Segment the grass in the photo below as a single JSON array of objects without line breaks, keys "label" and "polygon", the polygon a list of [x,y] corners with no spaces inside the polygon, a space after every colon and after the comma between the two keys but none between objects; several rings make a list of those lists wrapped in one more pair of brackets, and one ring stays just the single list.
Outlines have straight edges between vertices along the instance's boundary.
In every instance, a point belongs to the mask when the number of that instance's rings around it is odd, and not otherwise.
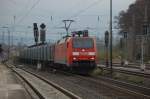
[{"label": "grass", "polygon": [[[133,75],[126,74],[122,73],[114,72],[113,74],[113,78],[119,80],[134,84],[143,85],[144,79],[144,77],[141,77]],[[97,69],[93,70],[93,73],[92,71],[90,75],[95,76],[100,76],[98,75],[105,76],[110,76],[110,71],[107,70],[103,70],[99,68],[95,68]]]},{"label": "grass", "polygon": [[[106,58],[106,52],[105,52],[106,50],[103,49],[103,50],[102,49],[97,49],[97,59],[98,59],[98,61],[105,61]],[[118,59],[118,58],[120,59],[119,56],[121,56],[120,50],[117,50],[117,49],[113,49],[113,53],[112,54],[114,55],[112,57],[113,59]],[[107,56],[110,57],[110,56]],[[108,50],[108,51],[110,51]],[[109,54],[108,54],[109,55]]]},{"label": "grass", "polygon": [[95,76],[99,76],[100,75],[105,76],[110,75],[110,71],[101,69],[102,68],[97,68],[91,72],[90,75]]},{"label": "grass", "polygon": [[101,75],[102,71],[102,69],[98,68],[95,69],[89,74],[93,76]]},{"label": "grass", "polygon": [[131,83],[138,84],[140,85],[143,84],[144,78],[142,77],[137,76],[133,75],[131,75],[120,73],[115,73],[113,77],[115,79],[121,80],[124,81]]}]

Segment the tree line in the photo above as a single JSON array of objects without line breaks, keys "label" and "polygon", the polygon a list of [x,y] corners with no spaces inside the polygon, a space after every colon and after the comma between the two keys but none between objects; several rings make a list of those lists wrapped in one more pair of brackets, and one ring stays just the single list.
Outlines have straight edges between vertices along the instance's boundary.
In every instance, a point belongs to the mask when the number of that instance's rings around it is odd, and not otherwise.
[{"label": "tree line", "polygon": [[117,26],[116,26],[119,30],[119,34],[123,34],[124,32],[131,33],[129,34],[130,36],[132,32],[132,34],[136,35],[140,35],[143,31],[143,27],[145,15],[146,15],[147,19],[148,19],[147,22],[149,25],[150,23],[150,0],[136,0],[136,2],[130,5],[128,9],[126,10],[128,11],[121,11],[118,16],[115,17],[115,21],[117,24]]}]

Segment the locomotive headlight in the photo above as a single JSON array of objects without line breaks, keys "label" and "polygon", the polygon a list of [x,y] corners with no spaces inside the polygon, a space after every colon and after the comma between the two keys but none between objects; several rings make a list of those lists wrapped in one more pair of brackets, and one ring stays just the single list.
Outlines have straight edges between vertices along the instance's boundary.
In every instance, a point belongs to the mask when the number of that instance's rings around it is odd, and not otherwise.
[{"label": "locomotive headlight", "polygon": [[72,55],[77,56],[79,55],[79,52],[72,52]]},{"label": "locomotive headlight", "polygon": [[95,55],[95,52],[89,52],[88,55]]},{"label": "locomotive headlight", "polygon": [[93,57],[89,59],[93,60],[96,58]]},{"label": "locomotive headlight", "polygon": [[76,60],[78,58],[74,57],[73,56],[73,60]]}]

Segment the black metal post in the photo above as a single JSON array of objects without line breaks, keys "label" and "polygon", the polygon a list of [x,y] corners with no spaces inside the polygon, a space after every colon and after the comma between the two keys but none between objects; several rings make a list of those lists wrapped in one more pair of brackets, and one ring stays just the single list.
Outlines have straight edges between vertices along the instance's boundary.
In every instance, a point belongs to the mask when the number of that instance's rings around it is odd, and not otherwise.
[{"label": "black metal post", "polygon": [[107,30],[105,33],[105,43],[106,53],[106,57],[105,59],[106,67],[110,66],[109,65],[108,61],[108,57],[109,45],[108,47],[109,43],[109,32]]},{"label": "black metal post", "polygon": [[112,0],[110,0],[110,62],[111,74],[113,73],[112,62]]}]

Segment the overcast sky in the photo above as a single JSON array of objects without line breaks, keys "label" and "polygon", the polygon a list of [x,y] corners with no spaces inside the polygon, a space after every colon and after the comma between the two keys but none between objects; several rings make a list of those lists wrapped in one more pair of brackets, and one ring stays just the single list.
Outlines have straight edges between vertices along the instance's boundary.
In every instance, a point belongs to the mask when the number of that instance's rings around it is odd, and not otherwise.
[{"label": "overcast sky", "polygon": [[[59,28],[65,26],[62,22],[63,19],[72,19],[76,21],[71,25],[71,29],[69,30],[76,30],[85,29],[88,27],[90,28],[91,34],[96,36],[102,34],[103,32],[109,28],[109,1],[111,0],[0,0],[0,27],[5,26],[10,26],[8,27],[14,26],[14,15],[15,17],[15,28],[16,34],[13,35],[24,35],[23,32],[27,32],[31,33],[32,32],[32,28],[27,28],[28,26],[32,26],[33,23],[36,22],[40,25],[43,21],[47,26],[47,30],[48,34],[46,35],[50,35],[54,38],[60,38],[60,34],[57,32],[66,32],[64,31],[66,30]],[[122,10],[126,10],[130,4],[135,2],[135,0],[113,0],[113,16],[116,16]],[[30,33],[27,35],[31,37]],[[98,15],[99,17],[99,22],[98,19]],[[51,17],[52,15],[52,19],[51,21]],[[0,29],[1,31],[4,29]],[[47,37],[48,39],[51,37]]]}]

